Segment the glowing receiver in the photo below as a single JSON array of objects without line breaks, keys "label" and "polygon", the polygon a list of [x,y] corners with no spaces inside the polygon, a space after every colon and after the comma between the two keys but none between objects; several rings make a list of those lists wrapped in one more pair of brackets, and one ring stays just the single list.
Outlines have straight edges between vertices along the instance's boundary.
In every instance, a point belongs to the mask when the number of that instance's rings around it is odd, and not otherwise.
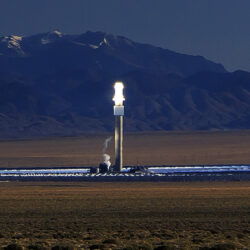
[{"label": "glowing receiver", "polygon": [[123,102],[125,99],[123,95],[123,92],[124,86],[122,82],[116,82],[114,86],[115,92],[115,94],[113,100],[115,102],[114,111],[114,115],[117,116],[124,116],[124,109]]}]

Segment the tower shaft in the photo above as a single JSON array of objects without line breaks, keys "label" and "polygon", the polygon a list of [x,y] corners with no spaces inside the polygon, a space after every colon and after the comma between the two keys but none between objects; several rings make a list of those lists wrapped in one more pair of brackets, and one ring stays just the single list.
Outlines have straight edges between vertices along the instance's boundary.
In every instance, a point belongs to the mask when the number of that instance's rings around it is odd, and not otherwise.
[{"label": "tower shaft", "polygon": [[115,170],[118,171],[122,171],[123,165],[123,117],[122,115],[119,115],[115,116]]}]

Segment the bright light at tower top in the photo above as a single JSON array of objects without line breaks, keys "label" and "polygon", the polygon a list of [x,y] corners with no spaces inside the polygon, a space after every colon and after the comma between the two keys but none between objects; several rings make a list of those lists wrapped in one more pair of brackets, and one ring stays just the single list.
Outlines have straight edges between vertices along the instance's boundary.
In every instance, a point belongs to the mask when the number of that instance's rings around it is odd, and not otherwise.
[{"label": "bright light at tower top", "polygon": [[120,106],[118,105],[122,106],[123,104],[123,102],[125,99],[123,95],[124,84],[121,82],[116,82],[114,86],[115,90],[115,94],[113,100],[114,101],[116,106]]}]

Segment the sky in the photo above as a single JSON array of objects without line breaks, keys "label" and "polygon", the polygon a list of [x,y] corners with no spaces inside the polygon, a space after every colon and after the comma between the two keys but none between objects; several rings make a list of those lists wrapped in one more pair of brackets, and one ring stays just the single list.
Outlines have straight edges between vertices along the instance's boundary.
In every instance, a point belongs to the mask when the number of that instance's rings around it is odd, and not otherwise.
[{"label": "sky", "polygon": [[140,42],[147,43],[187,54],[197,55],[201,55],[216,62],[221,63],[225,66],[227,70],[232,71],[240,69],[250,71],[250,0],[0,0],[0,35],[28,35],[55,30],[70,34],[84,33],[88,30],[95,31],[102,31],[116,35],[123,35],[135,41]]}]

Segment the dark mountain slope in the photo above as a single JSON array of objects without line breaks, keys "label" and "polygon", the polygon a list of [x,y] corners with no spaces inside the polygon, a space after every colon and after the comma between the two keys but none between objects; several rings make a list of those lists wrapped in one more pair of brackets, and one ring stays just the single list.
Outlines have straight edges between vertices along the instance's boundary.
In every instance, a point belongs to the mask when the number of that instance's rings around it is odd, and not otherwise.
[{"label": "dark mountain slope", "polygon": [[212,62],[200,56],[190,56],[177,53],[164,49],[148,45],[136,43],[126,38],[107,34],[99,32],[90,32],[80,35],[63,35],[56,31],[49,33],[41,34],[29,37],[20,37],[16,36],[6,37],[0,37],[0,60],[1,72],[14,72],[23,74],[46,73],[57,73],[66,69],[98,69],[105,72],[110,72],[116,75],[134,70],[142,70],[154,73],[175,73],[185,76],[193,74],[201,71],[226,72],[223,66]]},{"label": "dark mountain slope", "polygon": [[126,115],[125,126],[126,130],[197,129],[243,129],[250,128],[250,73],[239,71],[230,74],[220,65],[207,60],[202,57],[183,55],[164,49],[137,43],[123,37],[118,37],[99,32],[90,32],[80,35],[64,35],[58,32],[52,32],[28,37],[10,37],[0,38],[0,137],[6,137],[74,134],[93,131],[105,131],[113,129],[112,99],[113,93],[112,83],[117,80],[125,81],[126,107]]}]

